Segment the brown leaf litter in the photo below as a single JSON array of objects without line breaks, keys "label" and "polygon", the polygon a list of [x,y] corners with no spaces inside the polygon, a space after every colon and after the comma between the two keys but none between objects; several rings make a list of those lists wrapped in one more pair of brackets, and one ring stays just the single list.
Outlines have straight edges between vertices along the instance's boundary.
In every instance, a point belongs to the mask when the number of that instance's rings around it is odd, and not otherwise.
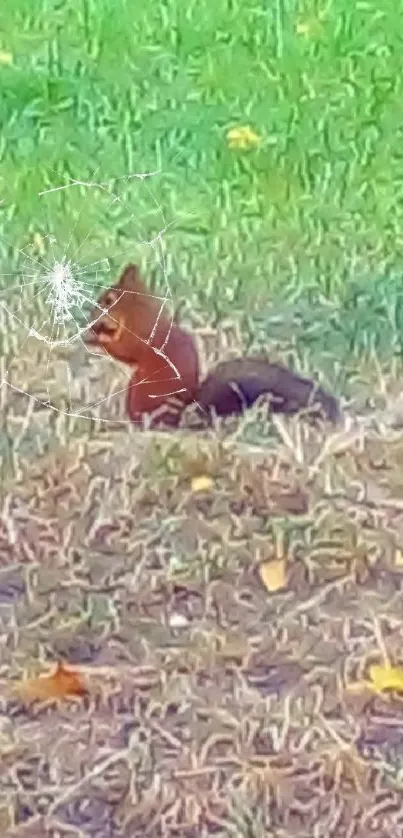
[{"label": "brown leaf litter", "polygon": [[[17,456],[14,473],[4,481],[1,498],[0,565],[1,705],[0,728],[0,773],[7,778],[0,793],[0,820],[9,836],[109,836],[113,838],[260,835],[374,838],[403,834],[401,795],[402,711],[402,570],[395,556],[403,547],[403,513],[400,471],[403,437],[371,435],[325,455],[316,466],[323,441],[312,431],[293,448],[295,425],[290,423],[283,443],[256,449],[227,436],[218,441],[207,434],[197,445],[204,449],[204,462],[191,436],[176,439],[112,430],[69,440],[34,462]],[[57,660],[64,664],[30,683],[36,698],[63,696],[72,691],[69,679],[77,678],[77,700],[18,702],[8,696],[6,686],[17,681],[33,663],[43,672]],[[368,681],[378,689],[351,693],[348,685]],[[210,477],[202,491],[191,490],[194,477]]]}]

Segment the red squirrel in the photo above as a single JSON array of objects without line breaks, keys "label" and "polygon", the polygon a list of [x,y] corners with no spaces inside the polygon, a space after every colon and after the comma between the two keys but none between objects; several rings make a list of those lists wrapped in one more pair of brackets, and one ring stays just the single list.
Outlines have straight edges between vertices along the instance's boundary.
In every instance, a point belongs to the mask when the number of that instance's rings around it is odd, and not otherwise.
[{"label": "red squirrel", "polygon": [[102,347],[104,351],[117,360],[127,363],[135,369],[128,386],[126,403],[128,415],[132,421],[139,422],[146,414],[153,418],[153,423],[178,424],[178,416],[187,404],[194,400],[199,382],[199,361],[196,346],[193,337],[175,324],[165,311],[165,300],[152,295],[139,277],[138,267],[129,264],[124,270],[117,284],[103,293],[91,314],[91,325],[85,338],[87,344]]},{"label": "red squirrel", "polygon": [[211,423],[213,415],[224,416],[240,414],[262,397],[268,402],[269,412],[291,414],[307,409],[332,422],[337,422],[341,416],[337,400],[309,379],[301,377],[282,365],[273,363],[262,357],[239,358],[219,363],[199,382],[199,361],[195,341],[191,336],[163,313],[163,301],[150,294],[139,276],[137,266],[129,265],[123,272],[118,283],[102,295],[92,313],[93,324],[85,342],[100,346],[114,358],[137,368],[129,384],[127,396],[127,411],[131,421],[138,421],[145,415],[151,416],[151,424],[179,425],[184,409],[191,403],[195,403],[197,416],[203,425]]}]

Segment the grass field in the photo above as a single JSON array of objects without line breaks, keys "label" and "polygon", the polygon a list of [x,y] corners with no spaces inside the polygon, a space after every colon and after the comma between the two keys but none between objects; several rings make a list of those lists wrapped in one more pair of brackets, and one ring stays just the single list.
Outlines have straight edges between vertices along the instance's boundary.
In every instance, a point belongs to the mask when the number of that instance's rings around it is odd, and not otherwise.
[{"label": "grass field", "polygon": [[[34,4],[19,0],[0,13],[2,98],[1,105],[1,223],[3,263],[27,271],[27,259],[17,250],[33,243],[35,233],[55,235],[58,249],[86,263],[107,257],[119,266],[128,258],[140,258],[161,284],[164,280],[151,247],[143,245],[171,223],[164,240],[174,297],[183,296],[194,306],[221,316],[236,309],[264,315],[266,309],[303,308],[304,328],[295,330],[299,346],[320,358],[332,342],[341,365],[354,348],[361,354],[374,346],[385,355],[401,354],[402,298],[401,292],[403,187],[402,172],[402,81],[401,50],[403,15],[394,2],[350,4],[336,0],[332,4],[283,2],[238,4],[234,2],[158,3],[142,11],[139,4],[110,0]],[[239,152],[227,148],[227,130],[249,124],[262,140],[258,148]],[[97,188],[76,187],[39,197],[38,192],[68,183],[68,179],[107,184],[122,200],[117,204]],[[305,324],[321,306],[321,333]],[[162,170],[144,183],[130,175]]]},{"label": "grass field", "polygon": [[[1,386],[0,649],[0,830],[8,838],[204,838],[382,838],[402,835],[402,672],[403,432],[381,421],[329,434],[293,421],[263,427],[258,417],[203,436],[143,434],[136,429],[69,416],[67,408],[94,401],[125,384],[125,374],[87,355],[77,340],[68,352],[48,342],[59,338],[43,281],[49,265],[66,257],[83,283],[74,314],[80,326],[85,306],[127,261],[137,261],[159,289],[169,280],[175,305],[184,302],[184,318],[199,326],[212,326],[215,355],[225,354],[224,325],[231,321],[244,349],[263,349],[318,377],[348,401],[355,415],[364,405],[383,409],[401,394],[403,344],[403,63],[403,8],[391,0],[349,3],[213,0],[140,4],[130,0],[71,0],[56,3],[15,0],[0,9],[0,145],[1,373],[15,388]],[[78,669],[89,682],[89,698],[30,707],[9,696],[10,684],[61,659]],[[228,131],[249,127],[255,139],[248,148],[231,147]],[[371,680],[371,664],[384,666],[383,676]],[[46,341],[28,333],[42,324]],[[195,491],[193,477],[204,478],[204,491]]]}]

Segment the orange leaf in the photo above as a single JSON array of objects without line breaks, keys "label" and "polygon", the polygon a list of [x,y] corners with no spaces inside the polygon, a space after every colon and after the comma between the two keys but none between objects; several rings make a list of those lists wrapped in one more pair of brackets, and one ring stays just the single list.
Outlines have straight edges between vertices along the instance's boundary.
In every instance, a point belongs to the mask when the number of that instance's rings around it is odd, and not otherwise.
[{"label": "orange leaf", "polygon": [[265,561],[260,566],[260,575],[263,583],[269,592],[275,592],[285,587],[287,582],[286,563],[284,559],[277,559],[275,560]]},{"label": "orange leaf", "polygon": [[68,696],[84,696],[88,691],[83,681],[78,673],[73,670],[67,669],[63,663],[58,663],[53,673],[34,678],[27,679],[22,681],[17,685],[16,690],[22,700],[27,701],[32,701],[39,700],[43,701],[67,697]]}]

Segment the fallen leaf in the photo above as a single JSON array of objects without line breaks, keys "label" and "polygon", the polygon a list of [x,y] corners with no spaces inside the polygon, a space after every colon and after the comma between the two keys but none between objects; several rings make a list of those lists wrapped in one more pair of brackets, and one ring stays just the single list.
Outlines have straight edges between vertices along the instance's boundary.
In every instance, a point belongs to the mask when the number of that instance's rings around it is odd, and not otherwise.
[{"label": "fallen leaf", "polygon": [[285,587],[287,583],[286,562],[284,558],[266,561],[261,564],[259,569],[262,581],[268,591],[273,592],[277,591]]},{"label": "fallen leaf", "polygon": [[369,669],[369,677],[372,688],[378,692],[393,690],[403,693],[403,669],[389,665],[372,665]]},{"label": "fallen leaf", "polygon": [[206,475],[200,475],[192,478],[191,483],[191,488],[194,493],[207,491],[211,489],[213,485],[213,480],[210,476]]},{"label": "fallen leaf", "polygon": [[239,127],[230,129],[227,133],[227,141],[230,149],[235,149],[246,150],[259,145],[261,141],[261,137],[248,126],[241,126]]},{"label": "fallen leaf", "polygon": [[55,670],[49,674],[20,681],[16,686],[15,690],[21,699],[25,701],[32,701],[39,700],[43,701],[71,696],[84,696],[88,691],[81,677],[76,671],[66,668],[63,663],[58,663]]}]

